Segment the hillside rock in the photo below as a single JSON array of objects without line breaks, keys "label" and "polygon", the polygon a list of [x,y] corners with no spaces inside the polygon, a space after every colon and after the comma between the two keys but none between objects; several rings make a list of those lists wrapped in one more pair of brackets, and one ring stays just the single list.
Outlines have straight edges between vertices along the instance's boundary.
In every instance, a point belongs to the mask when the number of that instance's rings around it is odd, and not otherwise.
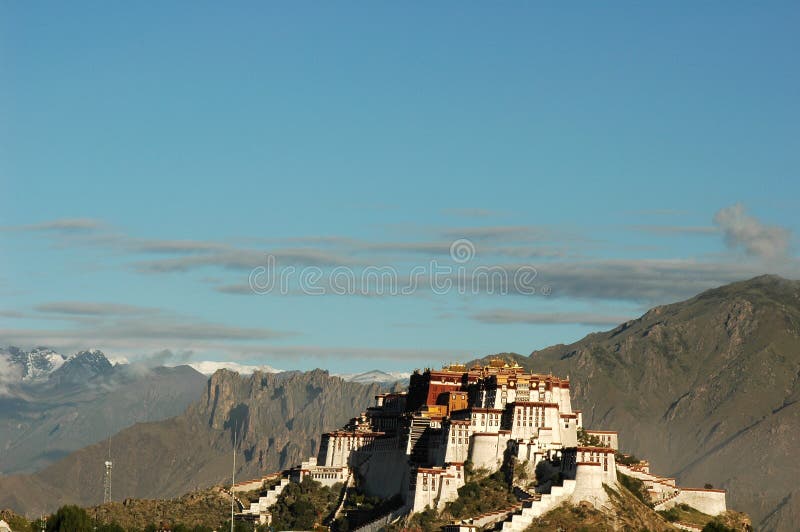
[{"label": "hillside rock", "polygon": [[654,472],[677,478],[680,485],[701,485],[708,483],[728,490],[728,506],[749,513],[757,530],[793,530],[800,512],[800,463],[795,459],[800,437],[800,281],[764,276],[707,291],[687,301],[653,308],[638,319],[624,323],[610,331],[591,334],[577,342],[535,351],[528,357],[514,357],[522,364],[537,371],[570,376],[575,406],[584,409],[584,426],[601,429],[620,429],[620,446],[651,461]]},{"label": "hillside rock", "polygon": [[[315,454],[321,433],[338,428],[374,402],[374,396],[381,391],[379,385],[347,382],[320,370],[303,373],[274,374],[257,372],[243,377],[228,370],[219,370],[208,381],[203,397],[179,416],[159,422],[139,423],[113,436],[110,441],[113,463],[112,492],[114,499],[175,497],[200,487],[229,482],[235,430],[236,441],[237,478],[253,478],[291,466]],[[18,475],[0,478],[0,505],[32,516],[68,503],[84,505],[96,504],[102,500],[102,468],[109,449],[105,441],[75,452],[34,475]]]}]

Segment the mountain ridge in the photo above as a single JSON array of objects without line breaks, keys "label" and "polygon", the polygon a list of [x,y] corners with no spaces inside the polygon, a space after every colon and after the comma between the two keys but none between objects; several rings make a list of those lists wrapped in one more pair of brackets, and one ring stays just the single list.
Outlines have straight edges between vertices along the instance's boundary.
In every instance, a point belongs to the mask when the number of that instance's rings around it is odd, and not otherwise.
[{"label": "mountain ridge", "polygon": [[[7,474],[33,472],[76,450],[101,440],[139,421],[159,420],[179,414],[193,401],[199,397],[207,379],[186,365],[173,368],[149,368],[138,365],[111,364],[100,350],[85,350],[66,357],[48,349],[40,348],[27,352],[13,346],[1,351],[7,358],[14,357],[11,368],[13,373],[4,380],[0,398],[0,472]],[[31,378],[25,378],[27,363],[33,363],[38,372]],[[56,356],[61,363],[48,364]]]},{"label": "mountain ridge", "polygon": [[[374,396],[382,390],[379,385],[348,382],[323,370],[274,374],[257,372],[244,376],[222,368],[208,379],[202,396],[178,416],[156,422],[138,423],[110,437],[114,468],[112,488],[116,498],[145,498],[174,497],[193,490],[199,485],[210,485],[224,482],[230,477],[231,451],[236,440],[237,477],[254,478],[298,463],[316,452],[320,433],[337,428],[374,401]],[[0,505],[30,515],[50,511],[60,505],[71,503],[83,505],[95,504],[102,500],[102,464],[108,454],[108,443],[100,442],[76,451],[35,474],[0,477]]]},{"label": "mountain ridge", "polygon": [[[757,526],[765,530],[790,530],[800,517],[800,499],[794,479],[800,476],[799,466],[793,455],[800,439],[800,282],[772,276],[762,276],[703,292],[688,300],[654,307],[641,316],[606,331],[592,333],[575,342],[534,350],[530,355],[502,354],[535,371],[569,376],[574,404],[584,407],[584,426],[597,429],[626,427],[620,446],[648,459],[659,474],[675,476],[684,486],[711,483],[728,491],[729,506],[749,512]],[[203,397],[178,417],[159,422],[135,425],[112,438],[113,449],[131,449],[130,463],[114,472],[132,480],[122,487],[130,497],[177,495],[199,483],[220,482],[229,474],[230,450],[236,438],[238,474],[250,479],[301,461],[317,449],[319,433],[336,428],[371,402],[380,385],[348,382],[323,370],[242,376],[222,369],[209,378]],[[100,498],[99,471],[86,476],[105,457],[105,446],[96,445],[69,456],[37,476],[0,478],[0,494],[13,489],[22,499],[0,498],[0,506],[14,504],[32,509],[29,500],[41,489],[55,500],[65,502],[65,494],[90,503]],[[144,463],[152,469],[161,467],[160,475],[136,470],[135,465]]]},{"label": "mountain ridge", "polygon": [[570,376],[574,404],[584,407],[584,424],[593,428],[628,427],[619,445],[650,460],[654,469],[689,485],[713,484],[729,490],[729,504],[752,515],[754,524],[766,530],[788,530],[800,517],[800,496],[794,479],[800,477],[800,467],[792,457],[800,439],[800,287],[800,283],[769,274],[705,291],[688,300],[654,307],[639,317],[606,331],[592,333],[575,342],[535,350],[528,356],[506,355],[529,369]]}]

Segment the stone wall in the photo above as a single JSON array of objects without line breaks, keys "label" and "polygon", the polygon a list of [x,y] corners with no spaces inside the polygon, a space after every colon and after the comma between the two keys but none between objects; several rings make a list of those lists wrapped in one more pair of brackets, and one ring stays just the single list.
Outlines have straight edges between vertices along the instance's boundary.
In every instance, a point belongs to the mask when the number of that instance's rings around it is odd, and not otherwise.
[{"label": "stone wall", "polygon": [[503,462],[505,457],[505,453],[511,436],[507,431],[495,434],[491,433],[477,433],[473,434],[470,450],[470,459],[476,469],[482,468],[493,472],[499,469]]},{"label": "stone wall", "polygon": [[687,488],[681,488],[677,496],[664,503],[660,509],[668,509],[678,504],[686,504],[704,513],[714,516],[721,514],[727,510],[726,503],[726,492],[722,490]]}]

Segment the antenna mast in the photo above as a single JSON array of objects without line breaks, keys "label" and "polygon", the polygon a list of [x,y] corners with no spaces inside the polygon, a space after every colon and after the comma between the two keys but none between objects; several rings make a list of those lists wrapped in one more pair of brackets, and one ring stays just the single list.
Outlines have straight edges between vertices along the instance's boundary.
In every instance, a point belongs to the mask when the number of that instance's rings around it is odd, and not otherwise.
[{"label": "antenna mast", "polygon": [[111,454],[110,435],[108,441],[108,457],[104,464],[105,468],[104,481],[104,493],[103,504],[111,502],[111,471],[113,465],[111,459]]},{"label": "antenna mast", "polygon": [[236,450],[237,434],[236,429],[236,425],[233,426],[234,434],[233,457],[232,479],[231,490],[231,532],[235,531],[234,530],[234,493],[235,475],[236,459],[235,461]]}]

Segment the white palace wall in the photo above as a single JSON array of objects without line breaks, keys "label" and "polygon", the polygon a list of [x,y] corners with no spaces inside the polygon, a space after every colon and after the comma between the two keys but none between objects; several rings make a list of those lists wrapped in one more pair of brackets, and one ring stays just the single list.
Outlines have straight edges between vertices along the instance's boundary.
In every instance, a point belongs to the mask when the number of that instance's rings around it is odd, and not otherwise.
[{"label": "white palace wall", "polygon": [[614,450],[619,450],[618,431],[610,431],[592,430],[586,429],[585,431],[588,435],[597,437],[603,445],[609,447]]},{"label": "white palace wall", "polygon": [[470,459],[476,468],[482,468],[491,471],[496,471],[502,465],[511,435],[508,431],[502,431],[498,433],[475,433],[472,437],[472,442],[470,450]]},{"label": "white palace wall", "polygon": [[421,512],[427,507],[438,509],[444,508],[445,504],[454,500],[458,497],[458,489],[465,484],[463,465],[459,464],[454,464],[444,468],[419,468],[412,472],[410,481],[407,501],[412,508],[412,512]]},{"label": "white palace wall", "polygon": [[408,457],[400,448],[390,451],[373,453],[358,466],[357,473],[363,483],[364,490],[368,495],[385,498],[389,498],[397,494],[406,493],[409,485],[409,476]]},{"label": "white palace wall", "polygon": [[599,507],[608,501],[608,496],[603,487],[605,482],[601,464],[597,463],[582,463],[577,466],[575,477],[575,488],[570,497],[570,499],[574,504],[578,504],[583,501],[587,501],[593,504],[594,506]]},{"label": "white palace wall", "polygon": [[686,504],[702,512],[713,516],[718,515],[726,511],[726,492],[722,490],[687,488],[680,488],[679,494],[674,498],[664,503],[663,508],[667,509],[679,504]]}]

